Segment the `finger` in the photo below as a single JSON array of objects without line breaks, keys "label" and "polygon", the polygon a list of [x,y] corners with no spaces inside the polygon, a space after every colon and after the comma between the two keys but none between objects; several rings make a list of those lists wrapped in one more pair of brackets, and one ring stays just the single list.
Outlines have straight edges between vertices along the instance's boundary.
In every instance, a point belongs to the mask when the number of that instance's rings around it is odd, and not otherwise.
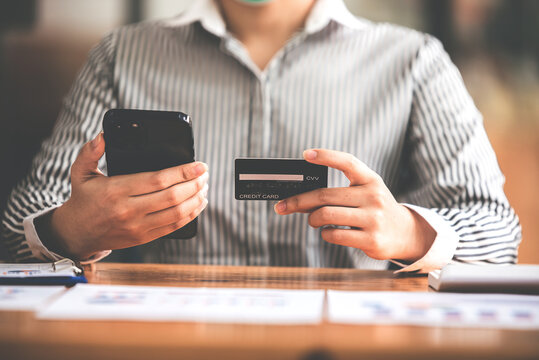
[{"label": "finger", "polygon": [[207,185],[209,175],[207,172],[202,175],[194,179],[174,185],[166,189],[148,194],[133,196],[128,199],[140,213],[149,214],[179,205],[199,192]]},{"label": "finger", "polygon": [[207,205],[207,199],[205,199],[202,204],[201,204],[187,217],[179,221],[168,224],[161,227],[150,230],[147,234],[148,240],[149,241],[162,237],[171,233],[181,228],[189,223],[199,215],[204,210]]},{"label": "finger", "polygon": [[276,204],[274,208],[277,213],[283,215],[298,212],[311,212],[323,206],[334,206],[355,207],[360,206],[362,199],[361,192],[364,190],[360,187],[348,187],[344,188],[323,188],[304,193],[282,200]]},{"label": "finger", "polygon": [[351,154],[334,150],[320,149],[310,149],[303,152],[304,159],[315,164],[324,165],[342,171],[349,180],[350,180],[350,186],[367,184],[377,178],[379,176],[365,164]]},{"label": "finger", "polygon": [[316,210],[309,215],[308,220],[309,225],[315,228],[328,225],[347,226],[361,228],[368,226],[369,218],[367,215],[365,210],[356,208],[351,208],[331,206],[325,206]]},{"label": "finger", "polygon": [[103,134],[99,133],[94,139],[84,145],[78,155],[71,168],[71,174],[74,180],[82,180],[89,176],[98,174],[103,175],[98,169],[98,160],[104,155],[105,147],[105,143],[103,139]]},{"label": "finger", "polygon": [[369,246],[368,234],[364,231],[355,229],[336,229],[328,228],[322,230],[321,233],[322,238],[327,242],[339,245],[351,247],[358,248],[363,250]]},{"label": "finger", "polygon": [[205,189],[198,192],[178,205],[156,212],[146,215],[143,220],[144,228],[149,229],[155,229],[169,224],[176,223],[188,218],[192,212],[196,210],[206,199]]},{"label": "finger", "polygon": [[128,195],[134,196],[136,195],[147,194],[169,188],[170,186],[197,178],[209,170],[207,165],[201,162],[193,162],[186,164],[177,166],[153,172],[146,172],[134,174],[113,176],[113,178],[119,188],[124,189]]}]

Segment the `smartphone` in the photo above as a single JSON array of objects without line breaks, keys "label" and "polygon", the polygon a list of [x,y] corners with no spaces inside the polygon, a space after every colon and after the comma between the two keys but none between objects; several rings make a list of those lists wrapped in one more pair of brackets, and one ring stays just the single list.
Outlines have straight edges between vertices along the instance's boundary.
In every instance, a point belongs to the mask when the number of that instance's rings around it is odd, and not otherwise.
[{"label": "smartphone", "polygon": [[[111,176],[156,171],[175,166],[189,163],[194,161],[194,144],[191,119],[187,114],[181,112],[122,109],[111,109],[104,114],[103,125],[108,176]],[[197,217],[195,219],[180,229],[164,237],[165,238],[187,239],[195,236],[197,232]]]}]

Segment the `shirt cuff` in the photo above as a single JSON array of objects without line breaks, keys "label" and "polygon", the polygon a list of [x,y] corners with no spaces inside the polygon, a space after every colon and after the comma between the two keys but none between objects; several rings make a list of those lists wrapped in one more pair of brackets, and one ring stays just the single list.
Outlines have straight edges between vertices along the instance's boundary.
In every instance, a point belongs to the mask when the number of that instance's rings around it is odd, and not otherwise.
[{"label": "shirt cuff", "polygon": [[[65,257],[47,249],[40,239],[35,227],[34,220],[38,217],[46,214],[61,206],[56,204],[56,206],[50,207],[28,216],[23,221],[24,234],[28,245],[34,258],[43,261],[52,262],[60,260]],[[104,250],[93,255],[89,258],[79,262],[84,265],[96,262],[111,254],[111,250]]]},{"label": "shirt cuff", "polygon": [[436,236],[431,247],[423,257],[411,264],[405,264],[395,260],[390,260],[394,263],[403,267],[395,272],[410,272],[415,271],[421,273],[427,273],[433,270],[436,270],[451,262],[457,247],[459,239],[458,235],[445,219],[432,210],[414,205],[408,204],[402,204],[419,215],[435,230]]}]

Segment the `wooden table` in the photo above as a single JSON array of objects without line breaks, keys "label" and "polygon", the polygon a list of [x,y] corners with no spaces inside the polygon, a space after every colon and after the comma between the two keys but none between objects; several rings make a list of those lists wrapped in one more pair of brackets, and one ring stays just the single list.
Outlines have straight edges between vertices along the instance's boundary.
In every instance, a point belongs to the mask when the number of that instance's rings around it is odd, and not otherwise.
[{"label": "wooden table", "polygon": [[[266,325],[235,325],[231,324],[83,321],[52,321],[36,320],[30,312],[0,312],[0,359],[185,359],[317,359],[462,359],[539,359],[539,331],[513,331],[490,329],[455,329],[451,328],[371,325],[365,326],[330,324],[325,322],[318,325],[286,326]],[[227,287],[409,291],[428,291],[426,277],[410,277],[398,276],[388,271],[372,271],[345,269],[281,268],[99,263],[86,271],[90,283],[202,287]]]}]

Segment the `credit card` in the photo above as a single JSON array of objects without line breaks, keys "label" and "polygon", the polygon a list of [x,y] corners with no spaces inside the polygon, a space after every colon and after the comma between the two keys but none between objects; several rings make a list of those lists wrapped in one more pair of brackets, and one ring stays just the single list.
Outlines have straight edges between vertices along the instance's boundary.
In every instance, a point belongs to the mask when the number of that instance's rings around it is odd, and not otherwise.
[{"label": "credit card", "polygon": [[288,197],[320,188],[327,187],[328,171],[327,166],[318,165],[310,163],[302,159],[250,158],[239,158],[235,160],[235,198],[238,200],[280,200]]}]

